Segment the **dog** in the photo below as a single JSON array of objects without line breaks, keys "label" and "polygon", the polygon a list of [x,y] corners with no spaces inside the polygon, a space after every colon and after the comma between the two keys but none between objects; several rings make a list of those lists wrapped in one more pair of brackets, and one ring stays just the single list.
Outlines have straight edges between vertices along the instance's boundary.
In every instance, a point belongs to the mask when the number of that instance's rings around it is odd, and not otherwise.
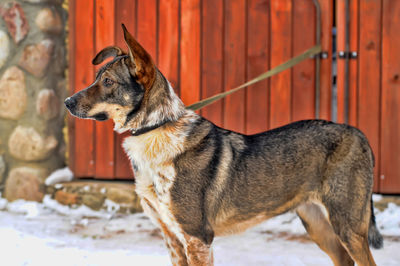
[{"label": "dog", "polygon": [[161,230],[173,265],[213,265],[213,257],[211,245],[215,236],[222,236],[240,232],[269,218],[292,210],[296,211],[312,240],[329,255],[335,265],[376,265],[369,249],[369,244],[376,248],[382,247],[383,240],[376,226],[373,209],[372,196],[374,157],[365,135],[354,127],[321,120],[311,120],[295,122],[285,126],[254,135],[244,135],[221,128],[192,111],[186,109],[167,80],[157,68],[150,56],[122,25],[128,53],[115,46],[103,48],[93,59],[94,66],[100,64],[108,57],[114,58],[99,69],[93,84],[65,100],[65,104],[71,114],[79,118],[103,121],[111,118],[115,124],[115,131],[120,133],[130,131],[131,135],[124,140],[123,147],[130,159],[135,176],[136,191],[140,198],[144,211]]}]

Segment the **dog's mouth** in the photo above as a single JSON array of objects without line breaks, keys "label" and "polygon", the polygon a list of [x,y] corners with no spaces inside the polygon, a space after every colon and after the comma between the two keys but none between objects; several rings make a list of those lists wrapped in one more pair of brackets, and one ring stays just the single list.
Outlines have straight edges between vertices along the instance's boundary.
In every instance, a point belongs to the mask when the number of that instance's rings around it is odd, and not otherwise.
[{"label": "dog's mouth", "polygon": [[85,114],[77,112],[75,112],[71,110],[69,110],[71,114],[72,115],[78,118],[83,119],[93,119],[97,121],[105,121],[109,119],[108,115],[105,113],[99,113],[92,116],[88,116]]},{"label": "dog's mouth", "polygon": [[70,110],[68,109],[71,115],[77,118],[84,119],[88,119],[92,117],[87,117],[87,115],[82,113],[76,112],[74,110]]},{"label": "dog's mouth", "polygon": [[101,112],[91,116],[88,116],[86,112],[77,112],[75,108],[71,108],[71,109],[67,107],[67,108],[71,115],[72,115],[78,118],[83,119],[93,119],[97,121],[105,121],[109,119],[107,113],[103,112]]},{"label": "dog's mouth", "polygon": [[96,114],[90,117],[98,121],[104,121],[108,120],[108,115],[106,113],[103,112]]},{"label": "dog's mouth", "polygon": [[99,121],[105,121],[109,119],[108,115],[104,112],[100,112],[94,115],[89,116],[87,115],[87,111],[84,109],[88,109],[86,106],[86,108],[81,106],[80,108],[77,108],[78,104],[78,102],[75,97],[70,97],[65,100],[65,105],[70,113],[74,116],[78,118],[85,119],[93,119]]}]

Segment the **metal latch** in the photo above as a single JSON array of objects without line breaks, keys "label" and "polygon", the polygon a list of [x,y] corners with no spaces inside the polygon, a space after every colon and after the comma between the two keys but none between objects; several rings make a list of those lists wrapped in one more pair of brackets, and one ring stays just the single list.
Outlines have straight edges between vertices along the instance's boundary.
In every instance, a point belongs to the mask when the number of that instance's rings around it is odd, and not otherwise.
[{"label": "metal latch", "polygon": [[323,59],[327,59],[329,55],[330,54],[326,51],[321,51],[321,52],[310,57],[313,59],[318,58]]},{"label": "metal latch", "polygon": [[338,58],[341,59],[357,59],[358,55],[357,51],[339,51],[338,54]]}]

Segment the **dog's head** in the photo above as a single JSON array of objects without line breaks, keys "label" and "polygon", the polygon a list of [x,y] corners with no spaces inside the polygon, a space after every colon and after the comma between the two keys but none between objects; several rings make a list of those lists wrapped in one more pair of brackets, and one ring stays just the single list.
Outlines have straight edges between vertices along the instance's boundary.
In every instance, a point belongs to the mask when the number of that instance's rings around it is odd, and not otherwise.
[{"label": "dog's head", "polygon": [[[158,105],[165,103],[165,99],[170,99],[174,91],[170,88],[169,84],[157,69],[150,56],[145,50],[131,35],[127,30],[123,24],[123,28],[125,41],[128,47],[128,53],[115,46],[105,48],[98,53],[93,60],[92,63],[96,65],[101,64],[106,58],[113,57],[115,58],[106,64],[98,71],[94,83],[85,89],[69,97],[65,100],[65,104],[71,114],[77,117],[102,121],[109,119],[113,119],[115,123],[115,129],[120,132],[130,129],[137,129],[148,124],[155,124],[169,115],[156,110]],[[157,113],[161,117],[154,117],[153,113]],[[153,117],[153,121],[148,121],[149,116]]]}]

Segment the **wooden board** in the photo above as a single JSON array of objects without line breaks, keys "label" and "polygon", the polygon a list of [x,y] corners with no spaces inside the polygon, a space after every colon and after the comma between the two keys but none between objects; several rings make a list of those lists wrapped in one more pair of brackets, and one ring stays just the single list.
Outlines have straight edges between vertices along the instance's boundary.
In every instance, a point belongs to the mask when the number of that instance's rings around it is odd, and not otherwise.
[{"label": "wooden board", "polygon": [[[349,115],[348,122],[350,125],[357,126],[358,112],[357,114],[358,108],[358,91],[359,93],[358,84],[358,60],[351,59],[349,62]],[[350,46],[350,51],[355,51],[358,53],[359,31],[358,33],[359,27],[359,22],[358,18],[359,10],[359,1],[350,1]]]},{"label": "wooden board", "polygon": [[[372,1],[360,1],[360,11],[359,15],[361,28],[360,26],[359,38],[358,81],[359,87],[357,101],[358,101],[357,120],[357,125],[366,135],[368,139],[376,158],[378,158],[380,153],[379,140],[380,142],[380,97],[381,85],[380,78],[381,58],[381,0],[374,0]],[[380,160],[376,159],[374,171],[375,175],[374,190],[378,192],[379,188],[378,176]]]},{"label": "wooden board", "polygon": [[[75,93],[76,69],[76,61],[75,57],[76,53],[75,45],[76,39],[75,33],[76,21],[75,14],[76,6],[74,1],[70,1],[68,8],[69,15],[68,24],[68,28],[70,32],[68,36],[68,50],[69,48],[68,57],[69,66],[68,71],[68,97]],[[67,112],[67,127],[68,129],[66,143],[67,147],[66,158],[68,166],[74,172],[76,163],[75,156],[76,151],[75,146],[76,146],[75,139],[75,130],[76,132],[75,123],[76,119]]]},{"label": "wooden board", "polygon": [[[251,79],[261,74],[270,68],[269,62],[270,42],[270,18],[269,1],[265,0],[248,0],[247,14],[247,61],[247,79]],[[265,80],[248,88],[246,102],[246,132],[249,134],[259,133],[268,129],[269,107],[269,81]]]},{"label": "wooden board", "polygon": [[[271,68],[276,66],[288,60],[292,57],[292,12],[293,10],[292,1],[288,0],[283,0],[279,1],[271,1],[271,43],[270,64]],[[288,69],[278,75],[271,77],[270,82],[270,128],[274,128],[289,123],[291,120],[291,108],[292,96],[291,92],[292,84],[292,69]]]},{"label": "wooden board", "polygon": [[[214,95],[223,91],[224,86],[223,79],[223,62],[224,58],[223,47],[223,27],[224,23],[223,18],[223,14],[224,0],[204,0],[203,5],[202,34],[202,48],[201,67],[202,65],[201,73],[202,77],[201,98],[203,99]],[[223,101],[219,101],[201,110],[203,116],[212,121],[219,126],[223,126]]]},{"label": "wooden board", "polygon": [[159,41],[158,50],[158,67],[163,74],[168,79],[175,91],[179,93],[179,21],[179,0],[164,0],[159,2],[158,43]]},{"label": "wooden board", "polygon": [[332,38],[333,16],[333,0],[327,0],[323,1],[319,1],[321,10],[321,42],[322,50],[328,53],[328,58],[321,60],[320,69],[320,118],[322,119],[331,120],[332,116]]},{"label": "wooden board", "polygon": [[[224,10],[225,14],[224,19],[224,80],[225,90],[230,90],[244,83],[246,79],[246,71],[245,67],[246,57],[246,34],[244,25],[246,24],[246,0],[233,0],[224,2]],[[246,108],[245,103],[247,88],[229,96],[224,99],[224,127],[237,132],[245,133],[245,112]]]},{"label": "wooden board", "polygon": [[[71,43],[74,47],[74,80],[72,92],[78,92],[93,83],[94,69],[91,63],[94,53],[94,1],[85,1],[75,5],[70,6],[75,8],[75,21],[73,30],[74,36],[73,40],[76,45]],[[71,149],[74,151],[70,155],[70,160],[74,160],[73,169],[75,175],[82,177],[91,177],[95,175],[95,155],[94,151],[95,147],[94,136],[95,134],[93,121],[73,118],[74,120],[74,131],[69,133],[75,139],[70,143],[75,146]],[[85,24],[85,28],[81,26]]]},{"label": "wooden board", "polygon": [[[127,47],[124,40],[121,24],[124,23],[128,30],[136,37],[136,1],[116,1],[115,5],[116,14],[115,21],[115,33],[116,45],[127,51]],[[122,143],[125,137],[130,135],[129,131],[128,133],[120,134],[115,133],[115,162],[114,177],[120,179],[133,179],[133,172],[131,168],[130,162],[122,147]]]},{"label": "wooden board", "polygon": [[[346,122],[354,126],[357,126],[358,84],[358,60],[354,59],[349,59],[348,72],[348,98],[346,103],[346,89],[345,59],[337,59],[337,95],[338,99],[337,118],[337,122]],[[358,29],[358,14],[359,12],[358,1],[349,1],[349,15],[350,19],[349,28],[349,52],[358,52],[358,42],[359,38]],[[338,0],[337,3],[336,15],[337,30],[338,34],[337,37],[337,51],[345,51],[346,49],[345,45],[346,37],[345,39],[346,23],[346,13],[345,2],[348,0]],[[346,105],[347,103],[348,108],[347,115],[346,114]]]},{"label": "wooden board", "polygon": [[142,45],[151,56],[155,63],[157,63],[157,48],[158,44],[157,29],[158,11],[157,0],[148,0],[144,1],[138,1],[137,8],[137,38],[138,42]]},{"label": "wooden board", "polygon": [[200,78],[201,67],[200,59],[201,29],[200,31],[201,19],[200,21],[201,13],[201,0],[187,0],[181,2],[181,19],[180,23],[181,33],[181,41],[180,46],[181,50],[180,59],[180,94],[181,98],[186,105],[191,104],[200,100],[201,91]]},{"label": "wooden board", "polygon": [[[345,59],[338,59],[337,55],[337,122],[344,123],[347,119],[345,113]],[[337,34],[336,45],[337,51],[345,51],[345,35],[346,28],[345,20],[346,22],[345,13],[345,0],[336,0],[336,24]]]},{"label": "wooden board", "polygon": [[[308,60],[293,67],[292,74],[291,119],[294,121],[306,119],[313,119],[315,116],[315,60]],[[297,55],[301,53],[316,44],[316,32],[315,28],[316,22],[316,11],[312,1],[293,1],[293,56]]]},{"label": "wooden board", "polygon": [[[109,120],[105,122],[95,122],[95,158],[96,162],[95,167],[95,174],[97,178],[106,178],[104,179],[112,178],[114,174],[115,144],[113,128],[113,120]],[[102,49],[107,46],[113,45],[115,41],[114,36],[114,12],[115,4],[113,0],[97,0],[95,3],[96,17],[95,30],[96,42],[95,51],[98,52]]]},{"label": "wooden board", "polygon": [[383,0],[382,37],[382,97],[381,101],[382,105],[381,114],[381,160],[380,162],[381,168],[380,191],[384,193],[400,193],[400,142],[399,140],[400,132],[400,50],[399,52],[400,36],[397,31],[400,27],[400,1]]}]

